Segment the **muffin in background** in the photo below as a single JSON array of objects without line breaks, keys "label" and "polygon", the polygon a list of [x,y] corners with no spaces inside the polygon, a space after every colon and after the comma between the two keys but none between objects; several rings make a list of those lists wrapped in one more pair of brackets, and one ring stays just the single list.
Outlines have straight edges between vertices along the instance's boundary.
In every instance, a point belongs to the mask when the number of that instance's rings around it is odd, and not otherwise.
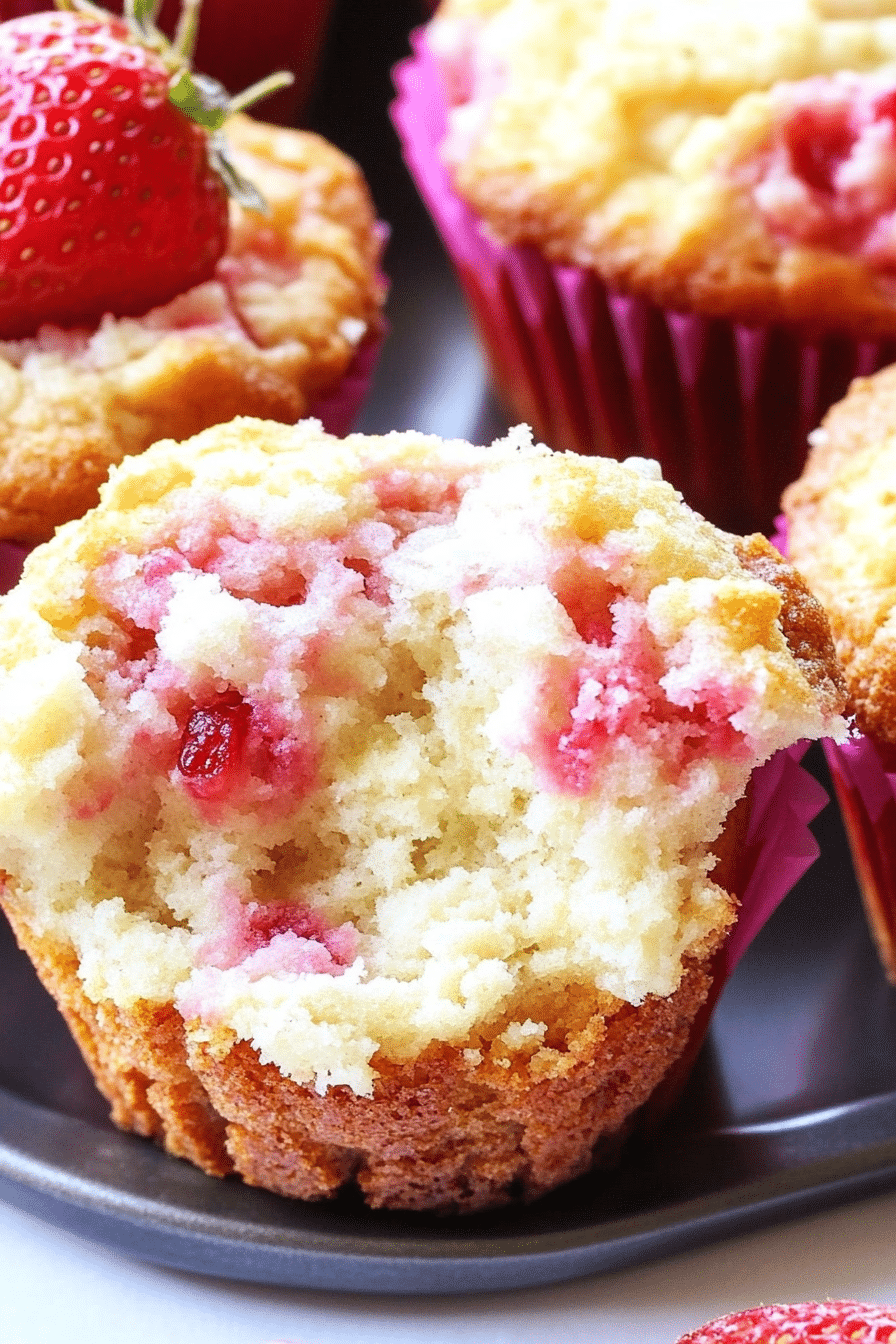
[{"label": "muffin in background", "polygon": [[770,529],[782,489],[801,469],[807,435],[856,374],[869,373],[896,356],[896,307],[892,279],[896,253],[896,76],[896,4],[881,3],[856,17],[854,5],[794,0],[773,8],[738,0],[720,6],[685,0],[633,4],[628,0],[443,0],[431,22],[414,36],[414,56],[396,68],[393,116],[410,170],[452,257],[487,351],[498,390],[512,411],[554,447],[621,457],[633,452],[656,458],[690,504],[718,524],[738,531]]},{"label": "muffin in background", "polygon": [[360,168],[337,148],[315,133],[278,128],[239,114],[229,119],[226,132],[234,163],[267,201],[266,215],[230,201],[230,241],[211,278],[138,317],[105,316],[94,329],[45,326],[25,339],[0,341],[0,539],[34,544],[49,537],[56,526],[92,508],[111,465],[164,437],[184,437],[241,413],[292,422],[316,414],[334,434],[348,432],[365,396],[381,339],[385,284],[379,265],[384,236]]},{"label": "muffin in background", "polygon": [[888,978],[896,984],[896,370],[895,366],[855,382],[847,396],[828,413],[819,429],[812,434],[810,454],[802,477],[784,493],[783,508],[787,519],[787,552],[827,611],[847,683],[850,710],[859,733],[845,742],[824,744],[868,917]]},{"label": "muffin in background", "polygon": [[161,443],[113,470],[98,508],[31,553],[18,586],[0,602],[0,898],[20,941],[63,1010],[117,1121],[217,1175],[232,1171],[282,1194],[319,1200],[354,1182],[372,1206],[466,1211],[545,1193],[617,1147],[644,1104],[665,1105],[684,1080],[724,978],[758,927],[817,852],[807,828],[824,795],[797,764],[807,738],[844,731],[840,677],[823,611],[763,537],[734,539],[692,513],[649,464],[553,453],[520,428],[487,449],[410,433],[334,440],[313,421],[291,427],[242,418],[182,444]]}]

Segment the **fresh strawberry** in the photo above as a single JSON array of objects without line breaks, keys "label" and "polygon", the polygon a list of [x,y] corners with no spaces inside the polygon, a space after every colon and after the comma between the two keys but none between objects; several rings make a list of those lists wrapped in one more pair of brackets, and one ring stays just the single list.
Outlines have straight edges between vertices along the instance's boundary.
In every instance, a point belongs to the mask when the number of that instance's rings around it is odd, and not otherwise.
[{"label": "fresh strawberry", "polygon": [[[206,0],[207,7],[199,28],[195,56],[195,67],[218,80],[233,94],[264,77],[274,68],[285,67],[293,72],[295,79],[292,86],[276,92],[259,106],[258,115],[265,120],[293,124],[308,99],[326,30],[332,0],[253,0],[252,5],[243,0]],[[178,0],[162,0],[158,23],[165,32],[175,32],[179,8]]]},{"label": "fresh strawberry", "polygon": [[168,97],[172,70],[161,54],[140,43],[125,22],[85,12],[46,12],[0,24],[0,338],[32,335],[41,324],[93,325],[105,314],[140,314],[210,277],[227,244],[228,191],[212,163],[209,134]]},{"label": "fresh strawberry", "polygon": [[719,1318],[682,1337],[677,1344],[896,1344],[896,1307],[870,1305],[849,1301],[833,1301],[756,1307]]},{"label": "fresh strawberry", "polygon": [[[256,114],[263,120],[293,125],[304,110],[312,89],[333,0],[252,0],[206,0],[197,40],[194,67],[219,81],[233,95],[267,76],[272,69],[287,67],[295,77],[291,87],[282,87],[265,97]],[[0,22],[54,7],[53,0],[0,0]],[[162,0],[157,20],[160,30],[173,37],[181,12],[181,0]],[[104,8],[119,12],[123,9],[122,0],[105,0]]]}]

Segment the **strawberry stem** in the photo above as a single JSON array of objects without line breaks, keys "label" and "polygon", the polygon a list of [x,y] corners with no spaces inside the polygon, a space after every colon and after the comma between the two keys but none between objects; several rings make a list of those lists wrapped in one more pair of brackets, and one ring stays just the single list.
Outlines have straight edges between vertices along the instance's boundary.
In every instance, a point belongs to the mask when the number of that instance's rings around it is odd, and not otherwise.
[{"label": "strawberry stem", "polygon": [[231,97],[229,107],[231,113],[241,111],[274,92],[290,85],[294,82],[294,75],[287,71],[280,71],[271,74],[247,87],[238,94]]},{"label": "strawberry stem", "polygon": [[[202,0],[182,0],[173,42],[155,26],[162,0],[124,0],[123,17],[135,41],[157,53],[169,71],[168,99],[185,115],[209,133],[209,157],[212,165],[222,178],[229,195],[246,208],[266,213],[267,206],[260,194],[239,172],[230,161],[221,128],[231,114],[242,111],[268,95],[294,82],[294,76],[286,71],[273,73],[232,97],[218,81],[192,70],[191,65],[197,39]],[[108,22],[114,16],[90,0],[55,0],[57,9],[84,13]]]},{"label": "strawberry stem", "polygon": [[124,7],[124,15],[127,22],[142,29],[146,27],[153,30],[156,26],[156,21],[161,5],[161,0],[125,0]]},{"label": "strawberry stem", "polygon": [[200,11],[202,0],[182,0],[180,12],[172,45],[172,54],[180,60],[189,69],[192,64],[198,33]]},{"label": "strawberry stem", "polygon": [[124,0],[123,19],[131,31],[143,45],[147,46],[161,55],[167,45],[167,40],[155,24],[160,6],[159,0]]},{"label": "strawberry stem", "polygon": [[108,12],[100,6],[92,3],[88,0],[56,0],[56,8],[65,11],[84,13],[96,18],[107,20],[110,16]]}]

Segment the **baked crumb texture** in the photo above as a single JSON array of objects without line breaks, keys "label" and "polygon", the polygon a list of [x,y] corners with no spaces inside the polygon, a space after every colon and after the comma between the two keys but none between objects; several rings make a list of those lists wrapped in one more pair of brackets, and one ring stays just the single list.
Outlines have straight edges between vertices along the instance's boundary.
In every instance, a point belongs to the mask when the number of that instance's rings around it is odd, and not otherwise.
[{"label": "baked crumb texture", "polygon": [[594,0],[444,0],[428,30],[453,108],[443,149],[458,189],[499,242],[535,245],[551,260],[595,269],[608,284],[652,298],[661,305],[751,323],[783,322],[854,333],[865,339],[896,334],[893,279],[896,266],[896,4],[889,0],[783,0],[774,4],[743,0]]},{"label": "baked crumb texture", "polygon": [[0,604],[0,854],[4,907],[92,1064],[119,1121],[203,1166],[308,1199],[326,1196],[354,1179],[372,1204],[461,1210],[538,1194],[588,1167],[595,1144],[621,1132],[685,1049],[737,904],[713,868],[754,766],[796,740],[842,730],[839,676],[819,606],[760,536],[738,542],[691,513],[649,465],[549,453],[521,428],[486,450],[412,434],[334,440],[310,420],[292,428],[243,418],[183,444],[161,443],[113,471],[97,509],[30,554],[21,583]]},{"label": "baked crumb texture", "polygon": [[111,465],[164,437],[183,438],[241,413],[293,423],[339,390],[347,373],[365,361],[380,332],[384,287],[378,267],[382,238],[364,180],[355,164],[317,135],[274,127],[237,115],[226,126],[235,164],[258,188],[270,207],[264,217],[231,203],[231,240],[214,278],[139,319],[106,317],[95,331],[42,328],[33,339],[0,343],[0,538],[34,542],[46,539],[57,525],[92,508]]}]

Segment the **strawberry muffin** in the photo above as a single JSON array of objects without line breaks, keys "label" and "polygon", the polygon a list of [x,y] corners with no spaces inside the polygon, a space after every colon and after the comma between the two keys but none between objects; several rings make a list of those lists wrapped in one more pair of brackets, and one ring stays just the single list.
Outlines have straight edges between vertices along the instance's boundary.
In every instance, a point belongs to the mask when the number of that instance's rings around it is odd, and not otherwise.
[{"label": "strawberry muffin", "polygon": [[335,440],[311,420],[294,427],[241,418],[184,444],[160,443],[111,472],[99,506],[30,554],[21,583],[0,602],[0,863],[3,907],[81,1045],[118,1121],[218,1175],[231,1171],[278,1192],[317,1200],[354,1181],[372,1205],[461,1211],[539,1194],[588,1169],[596,1146],[615,1143],[647,1100],[676,1080],[704,1022],[738,915],[754,920],[772,879],[806,844],[791,817],[791,743],[843,729],[839,675],[821,608],[761,536],[738,541],[695,516],[649,464],[554,454],[521,429],[487,449],[408,433]]},{"label": "strawberry muffin", "polygon": [[[380,328],[384,288],[378,264],[383,236],[358,167],[320,137],[228,115],[228,97],[142,44],[122,22],[93,14],[50,12],[0,26],[0,538],[34,543],[93,504],[110,465],[166,436],[182,437],[242,412],[290,422],[318,413],[334,431],[346,432],[364,390]],[[207,94],[213,106],[200,109],[201,126],[184,113]]]},{"label": "strawberry muffin", "polygon": [[851,708],[859,733],[848,742],[828,748],[828,756],[870,922],[889,978],[896,984],[896,654],[894,615],[896,608],[896,511],[896,369],[895,365],[867,379],[858,380],[813,435],[809,458],[803,476],[786,492],[783,502],[788,524],[788,550],[828,612],[847,683]]},{"label": "strawberry muffin", "polygon": [[713,6],[701,0],[445,0],[417,39],[414,58],[398,68],[395,116],[412,173],[438,224],[467,291],[505,401],[554,446],[621,456],[636,450],[655,457],[692,505],[724,527],[770,527],[782,488],[800,472],[807,434],[856,373],[870,372],[892,357],[896,332],[896,4],[793,0],[772,6],[736,0]]}]

